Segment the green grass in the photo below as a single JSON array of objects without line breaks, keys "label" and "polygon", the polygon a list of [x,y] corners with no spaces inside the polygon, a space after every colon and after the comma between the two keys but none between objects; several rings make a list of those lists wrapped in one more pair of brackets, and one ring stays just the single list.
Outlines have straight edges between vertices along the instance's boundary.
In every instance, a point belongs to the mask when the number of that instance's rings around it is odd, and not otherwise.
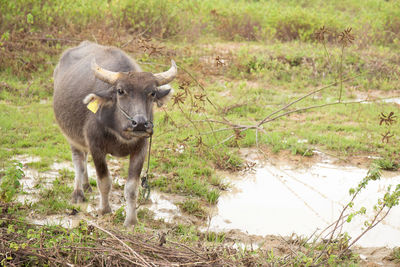
[{"label": "green grass", "polygon": [[[324,25],[334,33],[340,32],[343,28],[352,27],[360,35],[364,37],[360,42],[365,42],[373,40],[378,44],[388,43],[398,45],[398,29],[400,13],[399,4],[395,1],[359,0],[326,2],[321,0],[307,1],[287,1],[284,6],[278,1],[253,1],[207,0],[200,3],[196,1],[182,1],[142,0],[133,2],[126,0],[111,3],[105,0],[99,1],[90,0],[83,2],[64,0],[61,4],[57,2],[47,1],[40,4],[32,0],[20,0],[11,2],[3,0],[1,12],[3,24],[0,28],[1,32],[14,31],[31,32],[36,33],[45,28],[51,29],[46,38],[53,38],[56,32],[66,34],[85,32],[86,27],[94,26],[103,27],[111,26],[118,30],[128,29],[132,32],[142,32],[163,38],[175,38],[191,40],[196,40],[205,35],[218,36],[228,40],[266,40],[277,39],[281,41],[290,41],[295,40],[308,41],[313,40],[314,31]],[[10,38],[5,34],[2,39]],[[357,16],[353,15],[357,10]]]},{"label": "green grass", "polygon": [[178,205],[182,211],[195,216],[202,219],[205,219],[207,215],[207,213],[204,209],[199,201],[195,200],[189,200],[191,199],[187,200],[186,200],[183,202],[178,203]]},{"label": "green grass", "polygon": [[[222,82],[206,81],[207,95],[212,102],[227,111],[221,114],[221,110],[216,110],[207,102],[197,102],[208,113],[207,117],[214,117],[221,121],[221,115],[233,122],[248,125],[260,120],[275,110],[318,87],[331,83],[337,78],[337,72],[333,69],[323,77],[322,73],[328,69],[327,64],[336,63],[339,57],[338,49],[332,47],[330,62],[324,56],[324,48],[317,44],[294,43],[274,44],[261,46],[255,43],[243,43],[237,54],[231,54],[228,58],[229,65],[225,69],[230,81]],[[215,167],[224,170],[238,170],[242,168],[243,161],[238,154],[236,147],[252,147],[256,145],[256,135],[254,130],[249,130],[221,145],[221,141],[232,135],[234,131],[210,132],[225,127],[215,124],[212,129],[209,124],[203,121],[207,118],[201,113],[192,112],[190,94],[180,106],[170,103],[166,109],[168,113],[158,110],[155,116],[157,126],[154,139],[150,169],[162,175],[150,182],[162,191],[199,197],[210,203],[216,203],[219,195],[219,184],[212,181]],[[379,114],[396,111],[396,104],[384,103],[369,103],[328,106],[287,116],[264,125],[265,133],[259,132],[258,143],[267,145],[274,152],[285,150],[304,156],[312,156],[314,149],[319,147],[346,155],[372,152],[378,155],[395,154],[398,148],[390,144],[399,142],[400,129],[398,124],[393,125],[390,130],[394,135],[389,144],[381,143],[381,135],[387,129],[379,124]],[[1,142],[0,159],[6,161],[14,154],[27,154],[41,157],[41,161],[30,163],[29,166],[44,171],[49,169],[54,160],[70,161],[70,151],[67,143],[56,125],[51,105],[51,95],[47,90],[44,96],[22,98],[3,96],[6,98],[0,104],[0,126]],[[345,73],[350,76],[361,74],[361,76],[345,84],[343,97],[344,101],[352,101],[360,94],[371,89],[364,86],[374,79],[381,81],[386,80],[386,85],[390,90],[396,88],[398,81],[388,69],[398,70],[391,58],[396,57],[391,50],[376,51],[373,55],[369,49],[360,53],[351,46],[345,54]],[[293,108],[298,108],[329,103],[337,100],[339,88],[336,86],[323,91],[313,98],[308,98],[296,104]],[[187,90],[196,95],[200,88],[196,86],[194,80],[179,77],[173,84],[177,89],[184,79],[190,81]],[[215,50],[205,47],[201,44],[191,45],[191,49],[204,54],[214,54]],[[33,77],[33,85],[42,81],[51,81],[50,71],[46,71],[37,77]],[[172,45],[176,51],[187,51],[189,46],[184,43]],[[377,61],[386,62],[387,68],[376,69],[371,62]],[[194,68],[199,62],[195,56],[193,63],[183,66],[188,69]],[[142,65],[149,71],[160,70],[156,65]],[[187,56],[183,54],[176,57],[178,64]],[[201,65],[201,70],[192,72],[196,76],[200,75],[205,67]],[[190,120],[195,121],[196,128],[183,114],[190,114]],[[14,78],[6,73],[2,73],[10,81]],[[123,165],[123,173],[127,173],[126,161]],[[257,60],[257,67],[251,65],[253,60]],[[227,96],[221,97],[224,92],[229,92]],[[47,82],[45,88],[53,86]],[[15,83],[23,83],[16,78]],[[163,58],[154,58],[156,62]],[[378,88],[380,92],[387,88]],[[395,156],[391,161],[397,162]],[[184,92],[180,88],[177,93]],[[218,70],[213,64],[212,69]]]},{"label": "green grass", "polygon": [[39,194],[39,199],[32,204],[32,208],[38,212],[45,215],[55,214],[60,213],[64,213],[68,210],[72,210],[74,208],[79,210],[79,207],[74,207],[70,202],[72,191],[73,191],[71,186],[67,184],[64,180],[58,178],[53,181],[51,188],[42,188]]},{"label": "green grass", "polygon": [[396,171],[399,169],[400,165],[400,163],[398,162],[394,159],[389,156],[389,157],[377,159],[373,162],[378,165],[381,169],[391,171]]},{"label": "green grass", "polygon": [[0,134],[2,137],[0,141],[0,160],[5,161],[14,155],[21,154],[27,154],[41,157],[41,161],[30,164],[40,170],[46,170],[54,161],[54,159],[65,160],[70,160],[70,149],[56,124],[50,103],[43,104],[37,103],[26,104],[19,106],[6,104],[7,103],[0,103],[0,112],[2,115],[0,118]]},{"label": "green grass", "polygon": [[10,202],[14,200],[19,192],[21,191],[21,187],[20,180],[23,177],[24,173],[22,169],[23,166],[20,162],[9,167],[0,173],[0,200],[6,202]]},{"label": "green grass", "polygon": [[[157,72],[166,69],[165,65],[172,57],[180,67],[178,76],[172,84],[182,101],[173,100],[163,109],[157,109],[150,165],[152,187],[164,192],[187,196],[189,200],[179,203],[183,211],[204,218],[204,206],[217,203],[221,191],[227,187],[215,170],[236,171],[243,169],[246,163],[240,154],[240,148],[255,148],[257,143],[262,150],[275,152],[288,151],[295,155],[312,157],[315,149],[331,152],[341,157],[351,157],[355,155],[369,155],[381,157],[377,162],[384,169],[397,169],[399,164],[400,122],[390,125],[380,124],[380,114],[394,112],[398,117],[398,104],[377,102],[330,105],[291,114],[264,124],[258,133],[253,128],[237,134],[228,124],[254,125],[278,109],[313,90],[337,82],[341,71],[344,77],[355,77],[343,83],[342,102],[354,101],[368,97],[373,98],[398,97],[400,70],[399,41],[400,9],[397,1],[360,0],[340,1],[286,1],[285,6],[278,1],[232,1],[228,0],[182,1],[141,0],[137,1],[42,1],[25,0],[11,1],[0,0],[0,161],[0,176],[3,178],[15,155],[39,156],[40,160],[26,165],[41,172],[50,170],[53,162],[71,161],[70,148],[55,122],[52,107],[52,73],[62,51],[86,39],[121,47],[139,33],[143,33],[142,39],[127,44],[124,48],[146,71]],[[70,204],[71,184],[74,173],[62,169],[50,188],[40,188],[40,200],[29,207],[42,214],[62,213],[74,207]],[[340,85],[336,84],[293,105],[289,110],[332,103],[338,100]],[[173,231],[183,241],[196,241],[204,238],[194,226],[178,225]],[[337,35],[350,26],[355,37],[354,43],[344,49],[342,70],[340,66],[343,48],[337,40]],[[325,47],[315,41],[314,33],[324,25],[328,30]],[[117,225],[123,222],[124,210],[120,207],[113,216],[113,223]],[[128,160],[120,159],[120,176],[127,177]],[[206,239],[211,242],[220,242],[226,237],[211,233]],[[151,221],[151,214],[145,210],[138,215],[140,220]],[[393,135],[387,143],[382,141],[382,136],[388,132]],[[146,231],[144,222],[135,231]],[[224,59],[222,65],[217,64],[217,57]],[[95,179],[90,179],[90,185],[96,186]],[[209,118],[223,123],[209,123]],[[15,187],[3,189],[8,192]],[[151,227],[160,227],[155,222]],[[152,53],[154,46],[159,49]]]}]

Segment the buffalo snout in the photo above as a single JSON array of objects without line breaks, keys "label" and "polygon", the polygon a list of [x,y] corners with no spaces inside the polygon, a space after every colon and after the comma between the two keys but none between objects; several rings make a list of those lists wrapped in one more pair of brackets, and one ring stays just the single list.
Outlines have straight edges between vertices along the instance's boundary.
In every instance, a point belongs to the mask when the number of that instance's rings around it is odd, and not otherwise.
[{"label": "buffalo snout", "polygon": [[133,132],[146,132],[150,134],[152,134],[153,130],[153,123],[147,119],[144,115],[137,115],[132,118],[130,127],[128,128],[131,128]]}]

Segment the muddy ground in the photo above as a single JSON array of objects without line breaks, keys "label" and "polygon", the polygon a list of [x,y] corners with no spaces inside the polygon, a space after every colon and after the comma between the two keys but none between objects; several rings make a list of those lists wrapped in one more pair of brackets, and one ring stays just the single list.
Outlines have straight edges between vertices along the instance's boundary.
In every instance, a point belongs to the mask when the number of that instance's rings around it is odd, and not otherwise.
[{"label": "muddy ground", "polygon": [[[115,214],[124,204],[123,190],[124,180],[119,171],[121,166],[117,159],[110,159],[109,164],[111,174],[113,178],[113,188],[110,197],[110,201],[113,213],[103,216],[98,215],[96,209],[99,199],[96,188],[88,197],[88,201],[79,205],[80,212],[72,211],[68,213],[45,215],[41,215],[31,212],[28,216],[32,223],[41,225],[52,224],[59,224],[67,228],[72,228],[78,226],[81,220],[92,221],[104,226],[111,226],[115,219]],[[238,180],[242,175],[252,173],[256,165],[267,162],[274,165],[289,165],[295,168],[309,167],[328,158],[338,167],[348,165],[367,167],[371,161],[370,157],[361,155],[344,159],[319,151],[312,157],[304,157],[292,154],[288,152],[274,153],[265,150],[261,153],[254,149],[241,149],[241,155],[248,160],[248,168],[239,173],[220,172],[219,175],[227,177],[234,175]],[[168,230],[179,224],[194,225],[206,233],[216,209],[212,206],[208,207],[208,219],[202,219],[181,211],[178,204],[186,200],[184,196],[163,193],[153,190],[150,199],[142,204],[140,209],[144,209],[147,213],[151,215],[160,229]],[[282,236],[270,235],[262,236],[249,234],[244,231],[234,230],[225,231],[224,238],[224,243],[235,248],[258,249],[269,251],[273,250],[276,256],[286,255],[298,245],[298,237],[294,234],[290,236]],[[53,180],[59,175],[59,171],[66,169],[73,172],[72,163],[66,162],[53,164],[50,171],[40,173],[28,167],[28,163],[40,160],[40,158],[25,156],[18,156],[14,158],[24,164],[23,170],[25,174],[21,181],[25,193],[18,196],[18,202],[37,202],[39,191],[37,184],[41,182],[41,188],[50,188]],[[355,247],[351,250],[360,256],[361,266],[399,266],[391,258],[392,249],[385,247]],[[95,179],[95,173],[93,166],[89,163],[89,177]],[[71,188],[73,185],[73,180],[69,181]]]}]

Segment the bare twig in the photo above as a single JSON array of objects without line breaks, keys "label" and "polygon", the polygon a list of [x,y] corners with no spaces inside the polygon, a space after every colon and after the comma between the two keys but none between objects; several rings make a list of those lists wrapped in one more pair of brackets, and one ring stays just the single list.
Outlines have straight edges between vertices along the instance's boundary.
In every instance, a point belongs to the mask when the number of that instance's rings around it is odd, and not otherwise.
[{"label": "bare twig", "polygon": [[[182,65],[178,64],[176,65],[191,77],[193,81],[195,81],[197,85],[201,88],[203,92],[206,92],[205,88],[201,85],[197,79],[185,68]],[[213,106],[215,110],[219,110],[222,108],[218,106],[219,105],[213,103],[207,96],[206,98],[207,102],[208,102]]]},{"label": "bare twig", "polygon": [[140,255],[124,242],[118,238],[113,234],[107,230],[99,226],[92,222],[88,222],[89,224],[106,233],[111,236],[111,237],[115,239],[128,249],[134,255],[142,262],[141,266],[151,267],[151,265],[145,260]]},{"label": "bare twig", "polygon": [[[388,215],[390,210],[391,210],[391,207],[389,208],[388,209],[384,215],[378,220],[377,221],[378,217],[386,206],[387,205],[383,205],[379,211],[377,213],[370,224],[358,237],[354,239],[352,243],[348,245],[347,249],[348,249],[356,243],[361,237],[365,235],[365,233],[372,229],[373,228],[383,220],[384,220],[387,215]],[[343,254],[344,252],[340,253]]]},{"label": "bare twig", "polygon": [[196,251],[189,247],[181,243],[174,242],[172,241],[168,241],[168,243],[175,244],[173,245],[184,247],[184,248],[189,250],[201,258],[205,259],[206,261],[208,258],[196,252]]},{"label": "bare twig", "polygon": [[[259,126],[269,121],[268,119],[272,117],[274,115],[286,109],[294,104],[299,102],[304,99],[316,93],[324,90],[333,86],[337,85],[337,82],[330,84],[317,89],[312,91],[309,93],[289,103],[283,107],[275,111],[264,118],[258,125]],[[342,81],[350,81],[362,75],[358,75],[356,76],[347,78]]]}]

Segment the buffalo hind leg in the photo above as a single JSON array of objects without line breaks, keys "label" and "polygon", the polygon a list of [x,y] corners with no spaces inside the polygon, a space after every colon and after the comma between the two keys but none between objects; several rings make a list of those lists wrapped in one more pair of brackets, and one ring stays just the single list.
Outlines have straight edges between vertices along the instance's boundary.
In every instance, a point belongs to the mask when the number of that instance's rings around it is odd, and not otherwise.
[{"label": "buffalo hind leg", "polygon": [[84,152],[85,159],[84,160],[84,173],[83,188],[84,192],[92,192],[92,189],[89,182],[87,167],[87,161],[88,153],[86,152]]},{"label": "buffalo hind leg", "polygon": [[82,151],[71,145],[72,156],[72,160],[74,165],[75,171],[74,186],[74,190],[72,196],[72,202],[75,203],[79,203],[84,201],[85,199],[84,194],[84,190],[90,192],[91,190],[88,179],[87,168],[87,153]]},{"label": "buffalo hind leg", "polygon": [[92,155],[96,170],[97,176],[97,184],[100,194],[100,204],[99,213],[102,215],[112,212],[109,203],[109,195],[111,188],[111,181],[106,161],[106,157],[104,154],[98,153],[93,153],[92,151]]}]

